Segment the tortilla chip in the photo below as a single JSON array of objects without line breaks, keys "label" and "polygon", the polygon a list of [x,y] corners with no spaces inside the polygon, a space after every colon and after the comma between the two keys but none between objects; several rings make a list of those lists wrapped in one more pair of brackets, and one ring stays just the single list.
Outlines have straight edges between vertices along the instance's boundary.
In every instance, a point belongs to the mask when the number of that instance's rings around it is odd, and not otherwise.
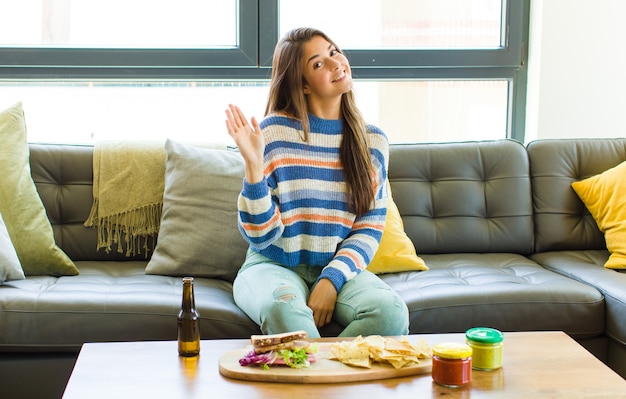
[{"label": "tortilla chip", "polygon": [[418,359],[419,358],[431,358],[432,356],[432,350],[429,344],[422,338],[421,338],[415,343],[411,343],[412,346],[417,354]]},{"label": "tortilla chip", "polygon": [[369,350],[367,346],[359,345],[359,342],[351,341],[346,341],[332,344],[328,358],[332,360],[338,360],[345,364],[358,367],[371,368],[371,363]]},{"label": "tortilla chip", "polygon": [[333,343],[328,358],[332,360],[338,360],[345,364],[360,367],[371,368],[372,361],[380,363],[388,363],[396,369],[409,366],[419,363],[419,359],[424,358],[431,357],[432,353],[430,346],[421,338],[416,344],[413,344],[404,337],[400,340],[390,337],[384,337],[377,335],[373,335],[364,338],[361,336],[356,337],[353,341],[345,341]]},{"label": "tortilla chip", "polygon": [[413,354],[415,352],[415,348],[407,341],[401,341],[392,337],[390,337],[385,340],[385,349],[391,352],[409,355]]}]

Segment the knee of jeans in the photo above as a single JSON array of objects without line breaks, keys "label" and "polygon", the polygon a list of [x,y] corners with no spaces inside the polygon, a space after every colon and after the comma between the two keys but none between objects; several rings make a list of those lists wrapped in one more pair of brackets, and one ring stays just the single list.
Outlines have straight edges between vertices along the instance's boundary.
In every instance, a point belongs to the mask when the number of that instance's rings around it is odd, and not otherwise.
[{"label": "knee of jeans", "polygon": [[279,324],[284,324],[291,320],[302,313],[302,311],[310,311],[303,301],[298,300],[300,295],[295,289],[288,286],[282,286],[275,289],[273,293],[273,305],[267,309],[265,314],[266,318],[270,319]]},{"label": "knee of jeans", "polygon": [[295,299],[297,296],[296,292],[292,288],[288,286],[280,286],[274,290],[273,294],[274,298],[274,302],[278,303],[282,303],[289,302]]},{"label": "knee of jeans", "polygon": [[379,313],[382,317],[384,321],[384,327],[387,331],[386,334],[389,335],[407,334],[409,325],[409,314],[408,309],[404,301],[397,295],[392,297],[388,297],[384,300],[380,301]]}]

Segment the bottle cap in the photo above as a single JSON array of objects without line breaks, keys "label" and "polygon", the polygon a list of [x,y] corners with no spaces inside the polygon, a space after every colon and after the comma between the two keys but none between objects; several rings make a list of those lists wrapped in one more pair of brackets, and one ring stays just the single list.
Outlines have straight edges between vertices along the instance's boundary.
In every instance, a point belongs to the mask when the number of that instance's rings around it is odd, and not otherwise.
[{"label": "bottle cap", "polygon": [[502,342],[504,338],[502,332],[496,329],[484,327],[475,327],[477,328],[472,328],[466,331],[465,335],[468,340],[480,343],[484,343],[493,344]]},{"label": "bottle cap", "polygon": [[433,354],[440,357],[448,359],[462,359],[470,357],[472,354],[472,348],[467,345],[462,343],[452,342],[443,342],[445,343],[440,343],[433,346],[432,349]]}]

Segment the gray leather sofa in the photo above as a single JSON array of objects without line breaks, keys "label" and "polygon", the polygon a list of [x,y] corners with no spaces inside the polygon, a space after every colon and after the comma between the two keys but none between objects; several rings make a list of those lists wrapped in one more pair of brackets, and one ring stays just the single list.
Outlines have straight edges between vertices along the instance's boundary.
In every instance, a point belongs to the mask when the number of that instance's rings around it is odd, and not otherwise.
[{"label": "gray leather sofa", "polygon": [[[390,150],[389,176],[395,201],[403,217],[405,230],[430,270],[381,275],[401,295],[410,309],[410,333],[462,332],[473,326],[490,326],[504,331],[563,330],[622,375],[626,377],[626,272],[603,268],[608,255],[602,233],[569,184],[599,173],[626,160],[626,139],[539,140],[526,146],[512,140],[434,144],[393,145]],[[57,244],[74,260],[80,271],[79,276],[65,277],[34,276],[0,286],[0,377],[3,391],[45,397],[60,397],[78,352],[84,342],[176,339],[176,315],[180,305],[180,278],[145,274],[146,258],[96,250],[96,230],[83,227],[92,203],[93,147],[83,146],[30,144],[32,174],[54,228]],[[260,330],[234,303],[230,281],[196,278],[195,291],[203,338],[246,338]],[[323,335],[336,335],[339,326],[333,324],[322,330]],[[38,384],[31,384],[34,372],[39,376]]]}]

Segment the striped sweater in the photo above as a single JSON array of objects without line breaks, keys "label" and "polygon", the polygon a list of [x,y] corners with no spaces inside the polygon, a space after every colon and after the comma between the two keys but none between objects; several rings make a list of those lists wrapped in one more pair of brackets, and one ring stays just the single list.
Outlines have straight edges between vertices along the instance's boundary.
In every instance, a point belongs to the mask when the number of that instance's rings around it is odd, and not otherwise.
[{"label": "striped sweater", "polygon": [[300,264],[323,267],[320,278],[328,278],[339,292],[344,284],[367,267],[378,247],[385,224],[387,196],[387,185],[388,141],[386,135],[379,129],[371,125],[367,127],[372,159],[376,174],[375,183],[375,206],[359,218],[349,209],[343,172],[339,156],[343,124],[343,120],[324,120],[309,114],[310,129],[309,142],[304,142],[301,121],[284,116],[269,116],[260,123],[265,141],[264,180],[255,184],[250,184],[244,179],[243,188],[238,201],[240,231],[252,248],[267,257],[287,267],[294,267]]}]

